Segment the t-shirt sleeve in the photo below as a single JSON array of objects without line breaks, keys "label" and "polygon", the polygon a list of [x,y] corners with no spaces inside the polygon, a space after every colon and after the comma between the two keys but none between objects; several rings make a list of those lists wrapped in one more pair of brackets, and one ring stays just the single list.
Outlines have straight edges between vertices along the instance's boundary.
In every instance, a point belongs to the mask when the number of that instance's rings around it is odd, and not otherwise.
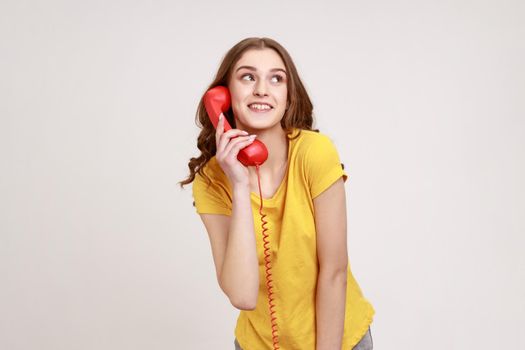
[{"label": "t-shirt sleeve", "polygon": [[213,214],[218,214],[231,215],[232,210],[231,201],[225,189],[217,183],[211,182],[208,187],[208,182],[203,176],[196,172],[192,187],[192,191],[196,212],[200,214],[206,213]]},{"label": "t-shirt sleeve", "polygon": [[306,152],[305,163],[305,173],[312,198],[315,198],[342,176],[345,183],[348,177],[348,175],[344,169],[337,150],[335,146],[328,136],[319,133],[308,148]]}]

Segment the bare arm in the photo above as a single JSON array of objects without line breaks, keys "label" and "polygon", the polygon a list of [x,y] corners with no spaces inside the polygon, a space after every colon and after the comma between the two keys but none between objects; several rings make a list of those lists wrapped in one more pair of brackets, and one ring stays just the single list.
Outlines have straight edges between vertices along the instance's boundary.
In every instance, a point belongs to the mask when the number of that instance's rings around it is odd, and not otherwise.
[{"label": "bare arm", "polygon": [[342,339],[344,331],[348,258],[347,254],[346,217],[346,199],[343,179],[341,178],[330,187],[314,199],[319,267],[319,271],[316,298],[316,314],[317,338],[316,350],[340,350],[342,346]]},{"label": "bare arm", "polygon": [[259,285],[259,279],[258,260],[256,252],[256,245],[252,210],[250,200],[250,191],[249,186],[239,185],[233,189],[233,198],[232,217],[227,248],[225,252],[224,262],[222,266],[221,281],[223,290],[230,296],[232,301],[235,300],[238,307],[246,309],[254,309],[257,301]]},{"label": "bare arm", "polygon": [[254,229],[253,216],[250,201],[250,191],[248,185],[239,185],[233,188],[232,216],[213,214],[200,214],[209,235],[219,285],[235,307],[244,310],[254,310],[257,300],[259,285],[259,274]]}]

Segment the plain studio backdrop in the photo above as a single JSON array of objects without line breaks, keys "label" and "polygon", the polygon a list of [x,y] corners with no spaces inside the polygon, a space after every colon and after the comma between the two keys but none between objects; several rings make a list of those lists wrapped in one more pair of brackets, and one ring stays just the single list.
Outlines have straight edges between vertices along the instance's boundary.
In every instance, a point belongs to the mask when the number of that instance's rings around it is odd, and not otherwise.
[{"label": "plain studio backdrop", "polygon": [[525,6],[523,1],[345,1],[333,2],[99,1],[3,1],[0,6],[0,174],[0,348],[8,350],[97,350],[232,349],[237,312],[217,284],[208,236],[192,204],[191,184],[182,191],[177,183],[188,175],[188,158],[200,155],[195,142],[199,131],[194,120],[197,105],[227,49],[246,37],[270,37],[281,43],[290,53],[313,101],[316,127],[332,139],[347,170],[348,248],[352,272],[376,311],[372,331],[375,349],[525,349],[525,102]]}]

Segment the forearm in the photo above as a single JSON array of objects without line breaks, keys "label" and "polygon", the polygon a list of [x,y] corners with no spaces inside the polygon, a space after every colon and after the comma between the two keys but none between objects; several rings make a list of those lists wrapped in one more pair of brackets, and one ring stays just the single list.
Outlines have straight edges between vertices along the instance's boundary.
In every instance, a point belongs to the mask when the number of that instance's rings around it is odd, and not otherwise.
[{"label": "forearm", "polygon": [[334,273],[320,270],[318,277],[318,281],[316,295],[316,350],[341,350],[344,330],[345,309],[346,301],[347,271]]},{"label": "forearm", "polygon": [[256,303],[259,286],[259,271],[254,230],[253,215],[251,207],[249,186],[240,185],[233,188],[232,211],[230,227],[227,246],[221,272],[221,286],[230,299],[233,305],[240,308],[248,308]]}]

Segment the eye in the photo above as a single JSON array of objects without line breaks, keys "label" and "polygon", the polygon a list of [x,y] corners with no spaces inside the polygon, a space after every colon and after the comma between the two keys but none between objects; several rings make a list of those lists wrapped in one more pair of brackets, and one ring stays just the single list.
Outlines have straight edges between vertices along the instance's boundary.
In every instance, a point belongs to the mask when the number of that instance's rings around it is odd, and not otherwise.
[{"label": "eye", "polygon": [[247,77],[248,76],[253,78],[253,75],[248,73],[243,75],[242,74],[241,79],[245,80],[244,79],[244,77]]},{"label": "eye", "polygon": [[280,75],[276,74],[278,75],[274,75],[273,78],[277,77],[278,78],[277,81],[279,82],[283,81],[284,78]]}]

